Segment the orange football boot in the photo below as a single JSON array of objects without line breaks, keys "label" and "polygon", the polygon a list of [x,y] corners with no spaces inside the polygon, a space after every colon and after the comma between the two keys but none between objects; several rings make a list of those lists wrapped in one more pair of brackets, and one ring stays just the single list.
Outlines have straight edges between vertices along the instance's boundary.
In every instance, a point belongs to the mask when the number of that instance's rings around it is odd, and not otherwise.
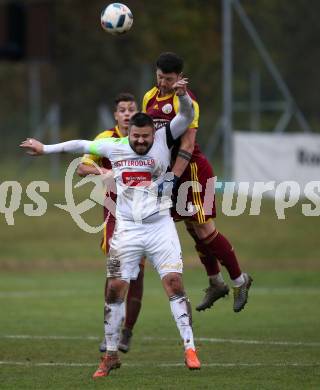
[{"label": "orange football boot", "polygon": [[201,369],[201,364],[198,358],[195,350],[191,348],[189,348],[185,350],[185,363],[187,367],[191,370]]},{"label": "orange football boot", "polygon": [[98,368],[93,375],[93,378],[105,377],[109,375],[109,372],[113,369],[115,369],[120,368],[121,364],[120,360],[117,354],[113,355],[109,355],[107,354],[101,357],[101,361]]}]

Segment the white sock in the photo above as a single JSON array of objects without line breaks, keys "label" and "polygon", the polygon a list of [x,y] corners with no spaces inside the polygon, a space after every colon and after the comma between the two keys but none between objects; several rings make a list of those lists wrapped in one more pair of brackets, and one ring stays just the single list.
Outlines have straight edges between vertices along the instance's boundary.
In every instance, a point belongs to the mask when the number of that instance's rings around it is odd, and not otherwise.
[{"label": "white sock", "polygon": [[224,284],[225,283],[222,275],[220,271],[218,274],[214,275],[210,275],[209,278],[213,283],[220,283]]},{"label": "white sock", "polygon": [[188,311],[187,300],[187,296],[171,296],[170,299],[170,305],[172,314],[175,320],[181,336],[183,340],[185,349],[191,348],[195,350],[194,342],[193,333],[191,325],[191,320],[190,315]]},{"label": "white sock", "polygon": [[118,347],[120,335],[121,326],[125,316],[125,304],[123,300],[122,302],[110,303],[105,304],[105,335],[106,341],[107,351],[118,351]]},{"label": "white sock", "polygon": [[244,282],[245,284],[245,280],[243,274],[243,272],[239,277],[233,280],[232,280],[234,287],[240,287]]}]

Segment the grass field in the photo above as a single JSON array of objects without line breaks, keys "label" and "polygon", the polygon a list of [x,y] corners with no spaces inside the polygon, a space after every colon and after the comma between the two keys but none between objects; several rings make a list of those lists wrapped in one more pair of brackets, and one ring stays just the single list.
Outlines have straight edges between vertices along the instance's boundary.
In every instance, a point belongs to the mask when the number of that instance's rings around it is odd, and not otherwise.
[{"label": "grass field", "polygon": [[[301,212],[301,202],[287,212],[287,220],[277,221],[272,201],[264,200],[261,216],[253,217],[247,214],[237,217],[227,217],[218,212],[217,225],[231,240],[240,258],[242,267],[253,275],[254,281],[247,307],[243,312],[236,314],[232,312],[232,297],[217,302],[213,309],[202,313],[194,312],[194,330],[200,357],[203,365],[200,372],[190,372],[184,367],[182,346],[169,309],[169,305],[156,274],[149,266],[146,271],[145,292],[142,313],[134,333],[133,347],[129,354],[122,356],[123,366],[108,377],[96,382],[90,378],[99,360],[98,346],[102,335],[102,321],[104,270],[104,260],[98,246],[100,234],[92,235],[82,232],[65,212],[54,207],[53,203],[64,203],[63,183],[50,181],[50,193],[44,195],[49,206],[44,217],[26,217],[21,206],[14,215],[15,226],[7,226],[4,216],[0,214],[0,389],[7,389],[145,389],[291,389],[320,389],[320,258],[318,246],[320,226],[320,218],[304,217]],[[205,273],[198,265],[192,243],[186,235],[183,226],[179,226],[185,262],[185,285],[194,307],[199,301],[207,284]],[[100,222],[101,208],[97,206],[85,216],[86,221]],[[23,192],[30,180],[40,180],[47,176],[33,171],[30,177],[23,176]],[[7,180],[19,180],[18,173],[7,175]],[[89,191],[85,188],[79,192],[79,202]],[[23,202],[31,203],[24,197]]]},{"label": "grass field", "polygon": [[[0,327],[0,367],[1,389],[75,389],[96,388],[123,389],[318,389],[320,385],[320,374],[319,303],[320,297],[319,274],[312,272],[253,272],[254,284],[246,310],[238,314],[232,313],[232,299],[228,298],[216,303],[215,309],[202,313],[194,312],[194,329],[199,353],[203,366],[200,372],[189,372],[183,365],[183,354],[177,331],[171,317],[168,304],[154,271],[149,268],[147,272],[142,314],[136,327],[132,351],[122,357],[123,367],[96,383],[90,378],[97,365],[99,355],[97,351],[102,332],[102,293],[103,277],[102,272],[53,272],[2,273],[0,279],[1,322]],[[203,273],[197,268],[185,272],[185,283],[193,304],[199,301],[205,280]]]}]

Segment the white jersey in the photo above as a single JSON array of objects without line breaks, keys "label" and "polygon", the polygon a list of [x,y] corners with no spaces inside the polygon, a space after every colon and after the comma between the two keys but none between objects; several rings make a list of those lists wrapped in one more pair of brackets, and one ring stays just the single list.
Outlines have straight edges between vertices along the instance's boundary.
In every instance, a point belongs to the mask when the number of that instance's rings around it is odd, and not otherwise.
[{"label": "white jersey", "polygon": [[154,141],[152,146],[146,155],[139,155],[132,149],[129,143],[128,137],[122,138],[106,138],[94,141],[77,140],[53,145],[44,145],[43,151],[45,154],[61,152],[82,153],[88,153],[106,157],[111,161],[117,188],[117,200],[116,215],[118,220],[140,221],[151,222],[160,214],[169,214],[169,210],[172,204],[170,197],[158,195],[158,185],[164,181],[165,175],[170,163],[170,154],[174,141],[184,133],[192,121],[194,116],[191,98],[187,94],[179,97],[180,104],[178,113],[170,123],[156,132]]}]

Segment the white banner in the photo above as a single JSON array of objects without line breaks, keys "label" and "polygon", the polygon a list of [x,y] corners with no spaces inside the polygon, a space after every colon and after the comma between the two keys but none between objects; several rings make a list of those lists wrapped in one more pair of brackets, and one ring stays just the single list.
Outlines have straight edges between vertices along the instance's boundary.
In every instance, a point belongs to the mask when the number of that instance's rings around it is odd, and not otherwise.
[{"label": "white banner", "polygon": [[[311,190],[310,182],[320,181],[320,135],[310,134],[286,134],[264,133],[240,132],[234,132],[234,147],[233,174],[235,182],[270,182],[274,181],[276,187],[279,183],[288,182],[296,182],[300,188],[300,196],[306,195],[305,190],[307,187],[307,192]],[[296,186],[293,190],[296,192]]]}]

